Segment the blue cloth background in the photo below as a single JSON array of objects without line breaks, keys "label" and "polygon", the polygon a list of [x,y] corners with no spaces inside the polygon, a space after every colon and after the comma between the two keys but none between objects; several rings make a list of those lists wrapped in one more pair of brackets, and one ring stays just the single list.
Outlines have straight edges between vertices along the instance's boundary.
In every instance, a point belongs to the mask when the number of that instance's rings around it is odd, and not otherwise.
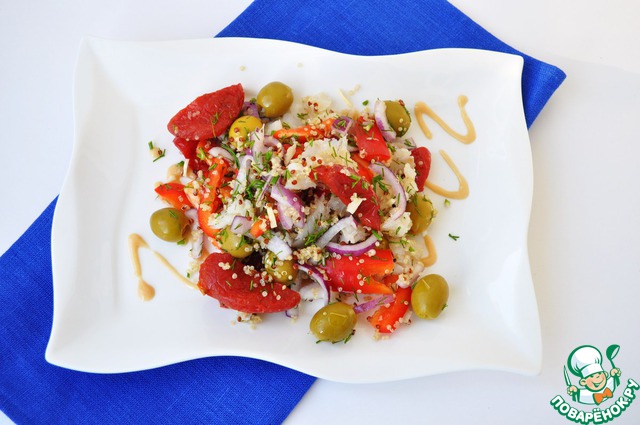
[{"label": "blue cloth background", "polygon": [[[55,200],[0,260],[0,409],[18,424],[87,423],[185,424],[190,423],[233,424],[280,424],[312,384],[315,378],[264,361],[235,357],[207,358],[137,373],[103,375],[74,372],[45,363],[44,354],[51,327],[52,311],[52,289],[50,237]],[[444,47],[462,47],[488,49],[519,54],[515,50],[498,40],[448,3],[442,0],[408,1],[332,1],[323,2],[255,0],[246,11],[219,35],[283,39],[354,54],[389,54]],[[559,69],[524,55],[523,93],[527,124],[531,124],[565,76]]]}]

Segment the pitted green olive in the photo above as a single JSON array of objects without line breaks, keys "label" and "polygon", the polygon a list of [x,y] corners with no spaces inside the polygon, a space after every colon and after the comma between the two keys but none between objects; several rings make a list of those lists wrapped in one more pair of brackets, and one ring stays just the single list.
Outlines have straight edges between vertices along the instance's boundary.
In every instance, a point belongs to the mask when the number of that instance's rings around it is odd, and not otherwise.
[{"label": "pitted green olive", "polygon": [[261,127],[262,123],[260,119],[254,116],[247,115],[240,117],[234,121],[229,129],[229,140],[236,149],[241,149],[248,141],[250,133],[255,131]]},{"label": "pitted green olive", "polygon": [[449,294],[449,287],[446,280],[442,276],[435,274],[430,274],[418,280],[414,286],[411,296],[411,307],[417,316],[424,319],[436,319],[442,311],[447,305]]},{"label": "pitted green olive", "polygon": [[294,268],[294,264],[292,260],[279,260],[273,252],[268,252],[264,258],[265,271],[276,281],[283,284],[292,282],[297,276],[298,272],[297,268]]},{"label": "pitted green olive", "polygon": [[417,194],[408,202],[407,207],[413,224],[411,230],[412,234],[418,234],[424,232],[430,225],[435,215],[435,211],[432,203],[426,195],[421,194]]},{"label": "pitted green olive", "polygon": [[396,133],[397,137],[403,136],[409,129],[411,122],[411,117],[403,102],[399,101],[389,101],[388,99],[385,103],[387,120]]},{"label": "pitted green olive", "polygon": [[150,226],[153,233],[160,239],[170,242],[177,242],[181,240],[189,225],[189,221],[181,210],[173,208],[163,208],[156,211],[150,216]]},{"label": "pitted green olive", "polygon": [[262,109],[264,116],[272,118],[281,116],[287,112],[293,101],[293,94],[291,88],[283,83],[276,81],[266,84],[259,92],[257,98],[257,103]]},{"label": "pitted green olive", "polygon": [[229,226],[220,231],[216,236],[222,250],[237,258],[245,258],[253,252],[253,246],[243,235],[239,235],[233,232]]},{"label": "pitted green olive", "polygon": [[338,342],[344,340],[352,334],[357,320],[356,314],[352,306],[346,304],[341,302],[336,302],[323,307],[312,317],[310,324],[310,330],[319,341],[323,341]]}]

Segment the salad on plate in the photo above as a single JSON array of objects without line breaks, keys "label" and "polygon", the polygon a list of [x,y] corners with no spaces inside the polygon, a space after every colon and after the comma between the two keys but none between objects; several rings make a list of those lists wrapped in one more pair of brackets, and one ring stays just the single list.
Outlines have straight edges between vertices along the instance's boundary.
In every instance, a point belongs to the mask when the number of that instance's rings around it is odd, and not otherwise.
[{"label": "salad on plate", "polygon": [[[425,272],[433,256],[420,246],[437,212],[424,190],[431,163],[431,152],[405,136],[412,119],[402,100],[375,100],[358,109],[335,110],[330,98],[323,94],[296,99],[290,87],[280,82],[271,82],[259,90],[257,97],[246,101],[244,89],[240,83],[200,96],[171,118],[167,126],[185,160],[170,167],[168,180],[157,185],[154,192],[168,205],[154,212],[150,219],[151,231],[162,240],[183,245],[193,260],[186,276],[195,280],[202,294],[218,299],[221,307],[238,311],[238,320],[257,323],[261,314],[282,313],[294,319],[307,302],[323,305],[313,316],[308,327],[318,341],[347,342],[354,334],[358,316],[364,314],[376,337],[396,331],[403,324],[408,324],[412,314],[424,319],[435,319],[447,305],[449,289],[444,277]],[[165,154],[149,142],[155,160]]]}]

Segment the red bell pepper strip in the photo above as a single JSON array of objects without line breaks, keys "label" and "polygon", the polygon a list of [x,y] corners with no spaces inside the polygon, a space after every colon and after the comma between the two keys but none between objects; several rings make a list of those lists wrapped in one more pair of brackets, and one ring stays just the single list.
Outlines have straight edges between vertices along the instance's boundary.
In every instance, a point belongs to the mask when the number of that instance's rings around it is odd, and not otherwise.
[{"label": "red bell pepper strip", "polygon": [[431,154],[429,150],[425,147],[418,147],[411,152],[412,157],[414,158],[416,174],[416,183],[419,191],[423,190],[430,171],[431,161]]},{"label": "red bell pepper strip", "polygon": [[391,157],[391,153],[380,130],[374,122],[367,124],[365,128],[359,121],[354,127],[356,144],[360,152],[360,157],[369,162],[372,160],[382,162],[389,160]]},{"label": "red bell pepper strip", "polygon": [[400,319],[405,315],[409,307],[411,298],[411,287],[405,288],[398,288],[395,293],[394,300],[389,306],[381,306],[372,316],[367,319],[372,326],[380,333],[390,333],[396,330],[399,324]]},{"label": "red bell pepper strip", "polygon": [[220,231],[210,225],[210,219],[213,214],[217,213],[222,205],[222,203],[218,195],[228,168],[227,162],[220,158],[213,158],[208,177],[205,181],[205,186],[202,193],[201,202],[198,209],[198,221],[201,228],[205,234],[213,238]]},{"label": "red bell pepper strip", "polygon": [[393,292],[390,286],[376,279],[389,274],[390,274],[394,269],[393,255],[391,251],[387,249],[376,249],[375,255],[371,256],[364,254],[354,256],[342,255],[338,257],[331,256],[326,260],[326,264],[323,268],[327,274],[328,282],[333,290],[343,292],[354,292],[368,294],[392,294]]},{"label": "red bell pepper strip", "polygon": [[353,161],[357,163],[358,167],[358,174],[367,180],[370,184],[375,176],[373,171],[369,168],[370,162],[359,156],[358,153],[352,153],[350,156]]},{"label": "red bell pepper strip", "polygon": [[317,125],[307,125],[300,127],[291,129],[289,128],[283,128],[274,132],[272,136],[279,140],[291,139],[295,139],[300,142],[305,142],[311,140],[323,139],[328,136],[331,130],[335,118],[330,118]]},{"label": "red bell pepper strip", "polygon": [[184,211],[194,207],[184,192],[184,185],[171,182],[173,183],[164,183],[156,187],[155,191],[161,198],[167,202],[174,208]]}]

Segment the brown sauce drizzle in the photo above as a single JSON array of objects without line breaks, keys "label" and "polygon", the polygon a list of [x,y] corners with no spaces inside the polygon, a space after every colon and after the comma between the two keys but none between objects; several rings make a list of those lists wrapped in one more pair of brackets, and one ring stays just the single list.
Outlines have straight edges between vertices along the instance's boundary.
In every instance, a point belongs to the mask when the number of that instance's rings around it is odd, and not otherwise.
[{"label": "brown sauce drizzle", "polygon": [[467,96],[461,95],[458,98],[458,104],[461,116],[466,128],[466,134],[462,134],[455,131],[438,115],[428,106],[423,102],[417,102],[414,109],[414,113],[420,127],[427,138],[432,140],[432,134],[425,122],[423,115],[427,115],[437,123],[440,127],[457,140],[465,144],[469,144],[476,140],[476,134],[474,126],[465,109],[465,106],[468,100]]},{"label": "brown sauce drizzle", "polygon": [[425,267],[429,267],[436,263],[437,259],[437,254],[435,246],[433,241],[431,237],[425,234],[424,239],[425,245],[429,255],[421,259],[421,261]]},{"label": "brown sauce drizzle", "polygon": [[469,188],[468,183],[464,176],[460,172],[456,165],[444,150],[440,150],[439,152],[456,176],[459,186],[457,190],[451,191],[443,188],[429,181],[430,180],[425,181],[425,186],[434,192],[442,196],[453,199],[465,199],[469,194]]},{"label": "brown sauce drizzle", "polygon": [[134,274],[138,280],[138,294],[141,299],[147,302],[155,297],[155,289],[142,278],[142,269],[139,256],[139,252],[140,248],[149,249],[158,259],[163,266],[182,282],[186,285],[194,289],[199,290],[198,286],[194,283],[180,274],[168,261],[165,257],[149,247],[145,240],[139,234],[131,233],[128,238],[129,244],[130,256],[133,266]]}]

